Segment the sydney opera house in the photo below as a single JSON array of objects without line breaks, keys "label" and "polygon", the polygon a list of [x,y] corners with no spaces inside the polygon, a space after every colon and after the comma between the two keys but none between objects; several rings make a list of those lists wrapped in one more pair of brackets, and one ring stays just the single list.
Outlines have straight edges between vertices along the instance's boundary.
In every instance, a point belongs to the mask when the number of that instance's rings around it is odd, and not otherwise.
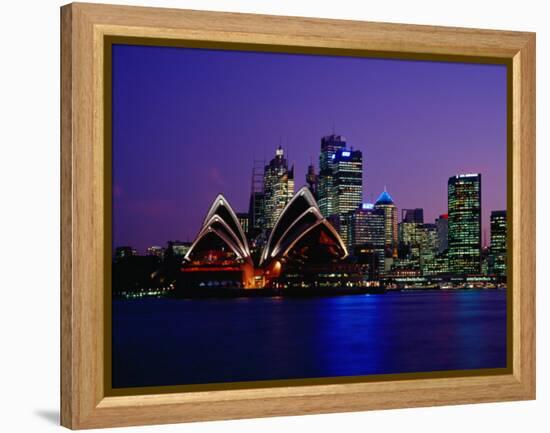
[{"label": "sydney opera house", "polygon": [[307,187],[302,187],[286,205],[266,239],[258,245],[254,242],[249,243],[236,215],[230,204],[223,195],[218,195],[208,211],[199,232],[184,258],[180,271],[179,287],[211,287],[251,289],[271,288],[280,289],[296,287],[308,288],[341,286],[344,279],[350,286],[355,278],[361,280],[361,272],[344,259],[349,255],[346,247],[335,228],[322,215],[315,199]]}]

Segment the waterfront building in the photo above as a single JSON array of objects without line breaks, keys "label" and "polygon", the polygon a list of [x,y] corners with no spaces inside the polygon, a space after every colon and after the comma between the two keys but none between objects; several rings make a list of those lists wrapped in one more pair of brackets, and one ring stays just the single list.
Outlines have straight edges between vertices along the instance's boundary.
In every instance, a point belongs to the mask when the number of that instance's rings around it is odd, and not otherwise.
[{"label": "waterfront building", "polygon": [[432,262],[435,258],[438,252],[438,246],[437,229],[436,224],[427,223],[422,226],[420,241],[420,266],[422,271],[424,272],[427,263]]},{"label": "waterfront building", "polygon": [[116,247],[114,255],[114,260],[115,262],[127,259],[129,257],[136,256],[137,254],[137,250],[129,246],[119,246],[121,247]]},{"label": "waterfront building", "polygon": [[149,256],[154,256],[159,258],[162,259],[164,255],[164,248],[160,246],[152,246],[147,248],[146,253]]},{"label": "waterfront building", "polygon": [[363,274],[363,280],[368,282],[369,286],[380,286],[380,267],[384,265],[383,250],[371,244],[360,244],[352,247],[350,260],[348,261],[354,264],[359,265]]},{"label": "waterfront building", "polygon": [[458,275],[471,274],[476,274],[480,273],[481,257],[481,174],[459,174],[448,179],[448,233],[449,265],[451,273]]},{"label": "waterfront building", "polygon": [[[379,196],[373,208],[380,210],[384,213],[385,235],[385,254],[386,258],[393,258],[397,257],[398,232],[397,209],[390,194],[385,189]],[[387,263],[384,268],[388,268]]]},{"label": "waterfront building", "polygon": [[389,275],[393,277],[400,276],[420,276],[421,274],[420,265],[418,259],[414,258],[407,257],[405,258],[399,258],[393,259],[390,269]]},{"label": "waterfront building", "polygon": [[292,166],[289,170],[282,146],[279,146],[274,157],[264,169],[264,192],[263,203],[264,225],[267,230],[272,229],[283,210],[294,194],[294,170]]},{"label": "waterfront building", "polygon": [[449,269],[448,254],[446,249],[444,252],[436,254],[431,260],[427,260],[423,262],[422,267],[422,276],[434,276],[445,275],[449,274]]},{"label": "waterfront building", "polygon": [[218,195],[214,200],[203,223],[202,228],[189,249],[179,270],[177,286],[180,292],[187,289],[214,288],[257,288],[270,287],[279,288],[302,287],[322,287],[326,284],[351,284],[361,280],[362,273],[368,266],[356,266],[341,261],[348,256],[347,248],[336,230],[321,214],[315,200],[308,187],[303,187],[294,195],[277,220],[266,241],[259,260],[255,262],[242,227],[235,212],[223,195]]},{"label": "waterfront building", "polygon": [[438,253],[442,253],[444,251],[448,249],[448,214],[441,214],[436,220],[437,238],[438,246],[437,244],[438,249]]},{"label": "waterfront building", "polygon": [[322,214],[325,218],[334,214],[333,207],[333,164],[336,152],[346,148],[346,140],[344,136],[332,134],[321,138],[321,150],[319,158],[319,167],[318,184],[317,199],[320,210]]},{"label": "waterfront building", "polygon": [[184,242],[176,240],[177,241],[169,241],[168,244],[167,251],[171,249],[173,256],[178,257],[183,257],[186,255],[190,248],[192,243],[190,242]]},{"label": "waterfront building", "polygon": [[490,250],[490,265],[489,273],[499,276],[506,276],[507,239],[507,215],[506,210],[491,211],[490,222],[491,241]]},{"label": "waterfront building", "polygon": [[334,155],[332,167],[333,172],[332,185],[332,210],[333,214],[338,216],[339,222],[339,233],[345,243],[349,245],[347,238],[348,236],[346,216],[349,212],[357,209],[362,205],[363,189],[363,176],[362,153],[358,150],[339,149]]},{"label": "waterfront building", "polygon": [[249,226],[250,222],[249,213],[245,212],[241,212],[236,214],[239,222],[245,234],[250,232],[249,231]]}]

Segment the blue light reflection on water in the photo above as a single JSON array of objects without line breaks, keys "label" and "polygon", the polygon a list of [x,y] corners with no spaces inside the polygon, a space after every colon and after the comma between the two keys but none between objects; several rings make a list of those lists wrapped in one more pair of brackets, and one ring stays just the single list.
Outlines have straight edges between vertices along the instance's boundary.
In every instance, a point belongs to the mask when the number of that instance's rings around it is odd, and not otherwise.
[{"label": "blue light reflection on water", "polygon": [[152,299],[132,301],[113,301],[113,387],[149,386],[342,376],[506,367],[506,290],[475,290],[470,291],[423,291],[377,295],[358,295],[311,298],[254,298],[186,300]]}]

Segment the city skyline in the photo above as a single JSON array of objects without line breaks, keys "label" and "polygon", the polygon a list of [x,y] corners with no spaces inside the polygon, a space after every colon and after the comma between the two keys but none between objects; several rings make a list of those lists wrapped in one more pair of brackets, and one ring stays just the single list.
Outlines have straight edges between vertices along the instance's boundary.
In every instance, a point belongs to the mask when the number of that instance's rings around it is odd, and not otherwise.
[{"label": "city skyline", "polygon": [[[363,202],[374,202],[386,185],[398,208],[424,208],[426,223],[447,212],[447,178],[461,173],[480,172],[484,175],[482,225],[488,241],[490,211],[506,209],[506,72],[501,66],[390,60],[363,59],[164,48],[115,46],[113,56],[114,124],[113,149],[113,245],[131,245],[140,250],[172,240],[192,240],[201,226],[206,201],[221,192],[233,202],[236,212],[248,211],[253,158],[271,160],[281,140],[290,165],[294,166],[295,191],[306,184],[305,175],[311,162],[319,172],[319,153],[321,137],[328,135],[334,121],[333,131],[346,137],[348,145],[363,153]],[[244,99],[237,110],[225,110],[224,116],[216,118],[221,112],[207,96],[218,102],[229,101],[239,87]],[[245,102],[273,110],[277,121],[267,122],[268,115],[253,115]],[[221,70],[222,62],[226,67],[215,92],[207,91],[202,82],[210,82]],[[360,78],[365,78],[365,94],[371,98],[366,102],[363,95],[349,99]],[[260,80],[237,74],[245,66],[267,75]],[[156,64],[165,72],[168,60],[175,67],[161,81],[155,73]],[[288,85],[277,79],[273,69],[279,73],[293,71]],[[310,104],[301,119],[292,121],[298,105]],[[134,73],[131,66],[145,57],[154,60]],[[325,72],[311,78],[313,85],[304,79],[320,65]],[[422,97],[423,113],[416,113],[411,104]],[[326,109],[319,109],[320,96],[331,96]],[[387,128],[380,120],[392,119],[400,128]],[[446,88],[446,99],[438,94],[451,80],[455,88]],[[282,101],[276,90],[287,89],[286,101]],[[341,94],[336,96],[329,85],[335,81]],[[338,66],[343,74],[336,81],[332,74]],[[396,79],[400,73],[410,78],[405,84]],[[179,100],[176,92],[165,90],[175,86],[182,91]],[[253,91],[261,92],[262,102],[253,97]],[[220,121],[213,127],[207,122],[210,117]],[[319,96],[313,91],[322,87],[328,90]],[[198,70],[181,67],[192,62]],[[382,89],[369,86],[369,77]],[[282,108],[286,106],[293,114],[289,117]],[[431,84],[433,95],[424,93]],[[299,96],[287,91],[294,86]],[[343,76],[356,81],[344,83]],[[359,117],[354,109],[364,108]],[[291,139],[286,146],[285,131]],[[193,127],[186,130],[187,118]],[[266,149],[266,155],[253,155]],[[402,93],[395,92],[395,86],[401,87]],[[429,109],[423,109],[427,98]],[[400,112],[400,104],[408,107]],[[237,123],[239,109],[242,118]]]}]

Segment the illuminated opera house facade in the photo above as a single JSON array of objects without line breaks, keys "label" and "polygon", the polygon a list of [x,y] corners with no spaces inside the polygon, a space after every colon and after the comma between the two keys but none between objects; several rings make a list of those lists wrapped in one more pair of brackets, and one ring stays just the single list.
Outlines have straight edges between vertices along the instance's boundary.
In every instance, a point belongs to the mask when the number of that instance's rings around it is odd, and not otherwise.
[{"label": "illuminated opera house facade", "polygon": [[348,252],[344,243],[332,224],[323,217],[315,199],[307,187],[302,187],[288,202],[276,221],[266,240],[257,245],[249,243],[237,216],[229,203],[223,195],[218,195],[209,209],[199,232],[184,258],[180,271],[181,287],[220,287],[248,289],[275,288],[316,288],[342,285],[343,278],[350,284],[361,279],[361,272],[345,261]]}]

